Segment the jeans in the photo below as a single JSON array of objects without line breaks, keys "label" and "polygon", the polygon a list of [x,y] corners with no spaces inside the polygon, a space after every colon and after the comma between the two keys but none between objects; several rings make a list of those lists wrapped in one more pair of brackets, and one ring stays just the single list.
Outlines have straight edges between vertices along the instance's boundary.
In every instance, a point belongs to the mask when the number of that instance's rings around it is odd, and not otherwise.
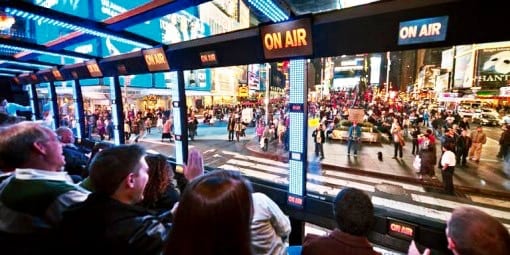
[{"label": "jeans", "polygon": [[399,143],[401,142],[394,142],[394,158],[398,157],[397,156],[397,152],[398,152],[401,159],[403,156],[403,149],[401,144]]},{"label": "jeans", "polygon": [[359,142],[355,140],[349,139],[348,142],[348,153],[349,155],[352,147],[354,151],[354,154],[357,154],[358,151],[360,146],[359,147]]}]

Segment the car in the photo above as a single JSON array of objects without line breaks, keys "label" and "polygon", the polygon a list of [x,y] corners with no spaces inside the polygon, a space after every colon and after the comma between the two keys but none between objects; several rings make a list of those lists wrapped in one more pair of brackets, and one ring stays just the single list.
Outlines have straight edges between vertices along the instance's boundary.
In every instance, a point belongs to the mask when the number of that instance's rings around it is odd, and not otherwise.
[{"label": "car", "polygon": [[474,118],[473,119],[473,123],[477,123],[481,125],[488,126],[499,126],[503,124],[505,122],[498,116],[493,115],[495,114],[487,113],[481,113],[481,114]]}]

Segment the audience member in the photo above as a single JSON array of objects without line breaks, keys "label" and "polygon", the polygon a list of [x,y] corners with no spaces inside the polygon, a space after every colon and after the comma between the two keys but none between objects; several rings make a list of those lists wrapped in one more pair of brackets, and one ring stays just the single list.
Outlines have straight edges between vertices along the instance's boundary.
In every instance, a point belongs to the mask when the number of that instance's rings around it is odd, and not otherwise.
[{"label": "audience member", "polygon": [[303,243],[302,255],[312,255],[316,254],[320,255],[341,254],[347,255],[352,254],[362,255],[367,254],[380,254],[373,250],[373,248],[366,237],[374,221],[374,209],[371,201],[368,195],[361,191],[353,188],[346,188],[339,192],[334,202],[334,212],[338,228],[335,229],[327,236],[320,237],[315,235],[307,235]]},{"label": "audience member", "polygon": [[[447,223],[446,231],[446,236],[448,244],[448,249],[450,249],[454,255],[506,255],[510,250],[510,235],[507,229],[496,219],[481,210],[471,207],[458,207],[453,211],[451,216]],[[414,255],[421,254],[413,241],[409,248],[408,255]],[[426,249],[423,254],[425,255],[430,254],[430,250]]]},{"label": "audience member", "polygon": [[224,255],[231,254],[248,255],[252,254],[250,227],[252,212],[252,204],[251,185],[237,173],[229,171],[218,170],[196,178],[190,182],[182,196],[179,206],[174,217],[173,228],[165,249],[165,254],[180,255]]},{"label": "audience member", "polygon": [[145,160],[145,150],[137,145],[122,145],[101,151],[93,159],[89,168],[90,172],[90,179],[95,189],[85,202],[75,205],[65,212],[61,229],[63,244],[77,254],[160,254],[169,232],[170,226],[166,219],[153,216],[146,209],[135,205],[143,200],[144,189],[148,181],[148,166]]},{"label": "audience member", "polygon": [[455,143],[446,143],[442,145],[443,150],[443,154],[440,160],[443,183],[444,189],[446,193],[451,195],[455,195],[454,189],[453,178],[456,162],[456,157],[453,151],[455,147]]},{"label": "audience member", "polygon": [[189,150],[188,157],[188,161],[187,166],[184,173],[185,176],[188,181],[192,181],[195,178],[204,174],[203,157],[201,152],[197,149],[194,148]]},{"label": "audience member", "polygon": [[275,202],[263,193],[252,193],[253,205],[253,214],[251,226],[252,243],[254,254],[258,254],[263,255],[267,254],[276,255],[287,255],[288,240],[291,230],[290,219],[282,211]]},{"label": "audience member", "polygon": [[65,165],[64,170],[70,174],[70,175],[83,176],[86,171],[86,167],[89,159],[84,153],[80,151],[76,145],[74,144],[75,140],[72,130],[67,127],[59,127],[55,131],[59,139],[62,144],[63,150],[63,156],[64,154],[66,164]]},{"label": "audience member", "polygon": [[144,198],[140,205],[144,207],[161,213],[161,212],[170,210],[179,201],[180,193],[176,186],[174,178],[174,173],[169,164],[166,157],[160,154],[152,154],[145,157],[147,163],[149,168],[149,180],[144,192]]},{"label": "audience member", "polygon": [[[73,184],[68,174],[62,171],[65,161],[62,151],[62,145],[58,140],[56,134],[50,129],[36,122],[22,122],[0,129],[0,161],[2,166],[9,169],[15,169],[15,173],[0,184],[0,210],[1,220],[0,229],[2,233],[12,234],[13,239],[1,239],[7,243],[1,244],[3,250],[8,250],[10,246],[16,247],[17,254],[29,253],[32,248],[43,254],[50,246],[51,234],[62,218],[62,211],[70,205],[85,200],[89,193]],[[16,239],[15,235],[22,240]]]},{"label": "audience member", "polygon": [[203,175],[204,173],[203,157],[201,152],[197,149],[193,148],[188,151],[188,159],[187,163],[183,167],[183,172],[184,178],[177,179],[178,183],[179,190],[183,193],[188,183],[199,176]]}]

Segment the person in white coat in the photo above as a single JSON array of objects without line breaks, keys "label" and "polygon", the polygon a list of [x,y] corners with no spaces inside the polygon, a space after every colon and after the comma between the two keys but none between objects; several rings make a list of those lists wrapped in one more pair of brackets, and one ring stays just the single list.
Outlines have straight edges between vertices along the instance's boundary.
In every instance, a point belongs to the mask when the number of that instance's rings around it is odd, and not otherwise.
[{"label": "person in white coat", "polygon": [[291,231],[291,227],[289,217],[283,213],[276,203],[263,193],[252,193],[253,205],[253,209],[254,211],[252,219],[251,228],[252,239],[253,255],[282,255],[287,254],[288,240]]}]

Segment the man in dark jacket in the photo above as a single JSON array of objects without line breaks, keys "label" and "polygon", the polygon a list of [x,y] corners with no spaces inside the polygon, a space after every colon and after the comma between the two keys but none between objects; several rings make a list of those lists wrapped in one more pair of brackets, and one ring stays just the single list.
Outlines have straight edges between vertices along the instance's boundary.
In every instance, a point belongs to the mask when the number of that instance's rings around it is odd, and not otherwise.
[{"label": "man in dark jacket", "polygon": [[67,250],[72,249],[74,254],[159,254],[168,235],[170,227],[167,219],[152,215],[143,208],[134,205],[143,200],[143,192],[148,180],[148,166],[145,160],[145,152],[143,148],[137,145],[123,145],[101,151],[92,161],[90,167],[90,179],[95,191],[85,202],[75,205],[64,214],[61,231],[64,246]]},{"label": "man in dark jacket", "polygon": [[321,237],[311,234],[306,236],[303,244],[302,255],[334,255],[338,254],[349,255],[353,254],[362,255],[374,255],[379,253],[374,251],[372,246],[366,237],[374,220],[374,212],[373,205],[368,195],[362,191],[352,188],[346,188],[338,193],[334,203],[334,212],[338,227],[331,232],[328,236]]},{"label": "man in dark jacket", "polygon": [[68,174],[78,176],[83,176],[89,159],[83,152],[79,150],[74,143],[75,139],[72,130],[66,127],[60,127],[55,130],[57,135],[60,142],[62,143],[63,153],[66,163],[64,169]]}]

